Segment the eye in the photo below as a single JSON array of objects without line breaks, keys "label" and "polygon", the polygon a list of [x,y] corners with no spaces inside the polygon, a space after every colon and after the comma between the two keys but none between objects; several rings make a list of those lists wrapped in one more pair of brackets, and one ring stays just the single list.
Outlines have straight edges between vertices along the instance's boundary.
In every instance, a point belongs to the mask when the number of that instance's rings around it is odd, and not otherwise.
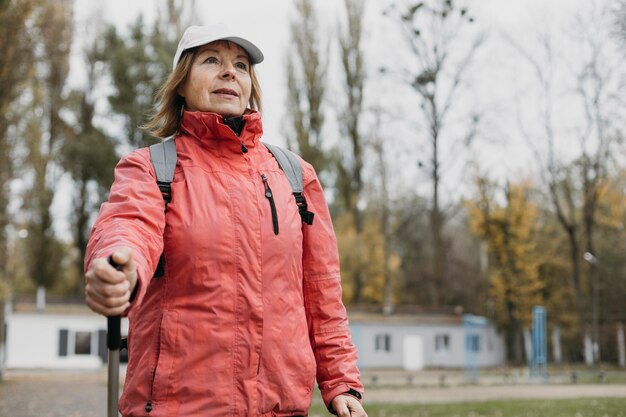
[{"label": "eye", "polygon": [[202,62],[211,64],[218,63],[218,61],[217,57],[213,56],[209,56]]},{"label": "eye", "polygon": [[238,62],[234,64],[236,68],[241,70],[246,71],[248,70],[248,65],[244,62]]}]

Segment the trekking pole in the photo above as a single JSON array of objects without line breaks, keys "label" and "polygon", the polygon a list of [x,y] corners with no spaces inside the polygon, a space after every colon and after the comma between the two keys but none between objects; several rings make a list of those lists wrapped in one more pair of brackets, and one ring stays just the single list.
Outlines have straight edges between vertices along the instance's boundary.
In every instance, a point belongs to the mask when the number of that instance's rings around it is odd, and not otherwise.
[{"label": "trekking pole", "polygon": [[[119,382],[120,341],[121,337],[121,320],[120,316],[107,317],[107,337],[108,359],[108,394],[107,417],[118,417]],[[108,258],[109,264],[119,271],[123,268],[119,265],[112,259],[112,254]]]}]

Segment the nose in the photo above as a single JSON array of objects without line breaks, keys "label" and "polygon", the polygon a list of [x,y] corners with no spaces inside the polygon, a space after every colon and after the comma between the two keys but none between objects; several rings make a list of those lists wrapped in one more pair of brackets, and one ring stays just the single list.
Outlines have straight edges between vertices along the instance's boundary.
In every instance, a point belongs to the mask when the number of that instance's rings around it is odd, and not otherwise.
[{"label": "nose", "polygon": [[234,79],[236,74],[234,66],[231,64],[226,64],[223,69],[221,76],[221,78],[226,79]]}]

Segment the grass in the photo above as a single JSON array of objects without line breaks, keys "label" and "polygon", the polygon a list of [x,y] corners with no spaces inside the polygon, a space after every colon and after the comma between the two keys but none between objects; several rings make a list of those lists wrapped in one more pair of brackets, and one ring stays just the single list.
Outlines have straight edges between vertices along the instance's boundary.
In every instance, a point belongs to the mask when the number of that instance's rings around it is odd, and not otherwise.
[{"label": "grass", "polygon": [[[443,404],[377,404],[365,405],[369,417],[626,417],[626,398],[597,398],[593,399],[543,400],[517,400]],[[315,401],[309,412],[310,417],[330,416],[324,406]]]}]

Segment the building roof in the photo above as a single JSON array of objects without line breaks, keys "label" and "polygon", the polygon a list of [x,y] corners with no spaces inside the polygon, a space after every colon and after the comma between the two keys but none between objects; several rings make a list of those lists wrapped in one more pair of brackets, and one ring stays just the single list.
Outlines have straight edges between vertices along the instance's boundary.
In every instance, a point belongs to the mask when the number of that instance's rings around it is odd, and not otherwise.
[{"label": "building roof", "polygon": [[450,312],[430,312],[414,308],[399,308],[391,314],[383,314],[380,309],[362,308],[352,307],[348,309],[348,315],[350,323],[355,324],[385,324],[390,325],[394,324],[425,325],[453,325],[457,326],[463,324],[463,315],[458,313]]},{"label": "building roof", "polygon": [[88,308],[82,300],[58,300],[52,299],[47,300],[43,310],[39,310],[34,300],[25,298],[23,299],[15,299],[10,304],[10,311],[13,313],[19,313],[53,315],[97,315]]}]

